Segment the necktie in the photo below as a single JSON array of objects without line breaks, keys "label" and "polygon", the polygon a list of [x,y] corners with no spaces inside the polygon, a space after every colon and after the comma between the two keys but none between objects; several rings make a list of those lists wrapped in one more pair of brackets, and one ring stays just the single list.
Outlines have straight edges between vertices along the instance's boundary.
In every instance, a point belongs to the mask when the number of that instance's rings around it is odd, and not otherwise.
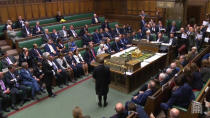
[{"label": "necktie", "polygon": [[119,50],[119,49],[118,45],[115,41],[117,49]]},{"label": "necktie", "polygon": [[35,50],[36,52],[39,57],[41,57],[41,56],[38,50],[36,48]]},{"label": "necktie", "polygon": [[92,48],[91,51],[91,52],[95,60],[96,57],[94,52]]},{"label": "necktie", "polygon": [[17,80],[14,74],[10,72],[10,73],[12,77],[12,79],[15,79],[15,83],[16,87],[19,87],[19,83],[17,83]]},{"label": "necktie", "polygon": [[0,80],[1,89],[4,91],[6,90],[5,84],[4,84],[3,80]]},{"label": "necktie", "polygon": [[11,60],[10,60],[8,56],[6,59],[8,63],[9,64],[13,64]]},{"label": "necktie", "polygon": [[54,62],[52,62],[52,63],[54,70],[57,70],[58,69]]},{"label": "necktie", "polygon": [[99,38],[97,32],[96,35],[98,41],[99,43]]}]

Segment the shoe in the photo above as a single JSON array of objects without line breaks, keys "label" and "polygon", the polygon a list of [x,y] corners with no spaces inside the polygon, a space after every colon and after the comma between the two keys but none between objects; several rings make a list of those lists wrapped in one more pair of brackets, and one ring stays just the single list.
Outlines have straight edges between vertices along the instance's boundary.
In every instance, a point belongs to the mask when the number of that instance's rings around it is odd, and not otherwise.
[{"label": "shoe", "polygon": [[7,108],[3,110],[6,112],[10,112],[11,111]]},{"label": "shoe", "polygon": [[102,103],[99,102],[98,105],[100,107],[102,107]]},{"label": "shoe", "polygon": [[10,107],[14,110],[19,110],[19,108],[13,105]]},{"label": "shoe", "polygon": [[105,102],[104,105],[105,108],[108,104],[108,102]]},{"label": "shoe", "polygon": [[63,86],[61,85],[57,86],[60,88],[63,88]]},{"label": "shoe", "polygon": [[25,102],[23,100],[20,102],[20,106],[23,106]]},{"label": "shoe", "polygon": [[51,94],[53,95],[47,95],[52,98],[53,98],[57,95],[55,94]]}]

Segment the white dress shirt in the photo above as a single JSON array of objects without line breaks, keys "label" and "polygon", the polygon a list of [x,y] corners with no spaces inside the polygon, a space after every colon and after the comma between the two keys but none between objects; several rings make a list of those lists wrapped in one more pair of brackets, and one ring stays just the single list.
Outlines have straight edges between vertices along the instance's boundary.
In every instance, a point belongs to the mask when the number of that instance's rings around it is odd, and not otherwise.
[{"label": "white dress shirt", "polygon": [[79,59],[79,58],[83,61],[84,61],[81,55],[82,54],[78,54],[78,57],[77,55],[73,55],[73,56],[77,63],[81,63]]}]

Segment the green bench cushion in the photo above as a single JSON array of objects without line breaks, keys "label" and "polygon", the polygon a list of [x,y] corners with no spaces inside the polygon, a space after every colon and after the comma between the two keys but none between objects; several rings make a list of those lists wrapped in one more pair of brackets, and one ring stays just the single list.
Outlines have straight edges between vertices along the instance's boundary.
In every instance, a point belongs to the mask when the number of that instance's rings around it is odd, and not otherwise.
[{"label": "green bench cushion", "polygon": [[93,17],[93,13],[86,13],[84,14],[80,14],[69,16],[65,16],[64,19],[67,20],[73,20],[77,19],[86,18]]},{"label": "green bench cushion", "polygon": [[182,21],[180,20],[173,20],[170,19],[166,20],[166,27],[167,27],[171,25],[172,21],[175,21],[176,23],[177,28],[180,29],[181,27]]},{"label": "green bench cushion", "polygon": [[176,106],[174,104],[173,108],[176,108],[185,112],[187,112],[187,109],[182,107]]},{"label": "green bench cushion", "polygon": [[18,41],[19,48],[21,48],[25,47],[29,49],[31,49],[32,48],[34,43],[35,43],[39,46],[41,46],[43,43],[43,41],[41,37],[36,38],[32,39],[19,42]]},{"label": "green bench cushion", "polygon": [[75,43],[76,44],[78,48],[82,48],[83,44],[82,40],[76,40]]}]

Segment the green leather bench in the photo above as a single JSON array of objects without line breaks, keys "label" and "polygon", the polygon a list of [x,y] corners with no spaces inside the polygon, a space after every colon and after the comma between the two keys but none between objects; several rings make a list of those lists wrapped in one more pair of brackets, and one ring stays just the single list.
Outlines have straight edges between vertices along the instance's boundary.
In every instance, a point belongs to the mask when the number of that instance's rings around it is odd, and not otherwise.
[{"label": "green leather bench", "polygon": [[[79,14],[67,16],[64,16],[64,19],[67,20],[74,20],[84,18],[89,18],[93,16],[93,13],[85,13],[83,14]],[[30,25],[31,26],[35,26],[37,21],[41,22],[40,23],[40,25],[53,23],[57,22],[56,19],[57,18],[50,18],[46,19],[36,20],[29,21]]]},{"label": "green leather bench", "polygon": [[181,27],[181,23],[182,24],[181,20],[173,20],[169,19],[167,20],[166,21],[166,27],[167,29],[169,25],[170,26],[172,22],[173,21],[177,22],[176,23],[176,27],[177,25],[178,31]]},{"label": "green leather bench", "polygon": [[[61,30],[63,25],[65,25],[67,29],[68,28],[69,28],[70,25],[74,25],[72,26],[77,27],[84,26],[86,24],[90,25],[92,22],[92,20],[90,19],[85,19],[87,20],[83,20],[67,23],[59,24],[42,27],[45,29],[47,29],[45,28],[49,29],[49,32],[52,32],[53,29],[56,29],[57,31]],[[22,32],[20,31],[18,32],[17,33],[16,35],[19,37],[22,37]],[[99,21],[103,21],[102,22],[106,19],[103,17],[98,18],[101,20]]]},{"label": "green leather bench", "polygon": [[4,25],[0,25],[0,37],[2,37],[4,33],[3,31]]},{"label": "green leather bench", "polygon": [[[17,42],[18,44],[18,48],[22,48],[25,47],[29,49],[31,49],[32,48],[34,43],[37,43],[39,47],[42,43],[43,44],[42,38],[40,37],[36,37],[38,38],[34,38],[29,40],[25,40],[23,41]],[[89,31],[90,33],[94,32],[94,30],[101,27],[100,25],[96,25],[98,26],[89,27]],[[78,47],[81,48],[82,46],[82,40],[76,40],[75,42]],[[113,28],[117,22],[112,22],[114,23],[110,23],[110,27],[112,27]],[[76,30],[77,34],[80,30],[78,30],[80,29]]]}]

